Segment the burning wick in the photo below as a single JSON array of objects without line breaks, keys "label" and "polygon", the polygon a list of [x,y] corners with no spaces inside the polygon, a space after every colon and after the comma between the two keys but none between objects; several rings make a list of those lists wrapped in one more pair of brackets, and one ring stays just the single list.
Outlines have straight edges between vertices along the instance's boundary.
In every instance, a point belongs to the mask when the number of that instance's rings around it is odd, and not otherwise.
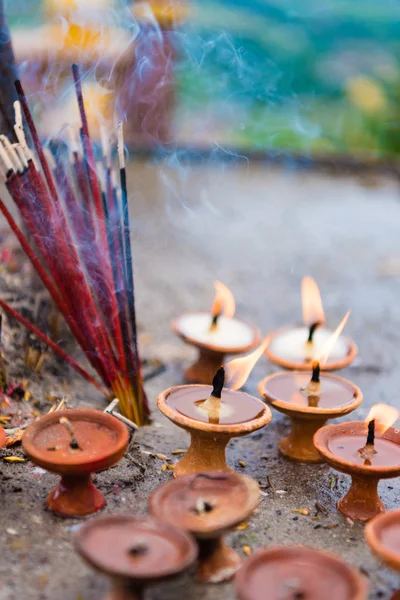
[{"label": "burning wick", "polygon": [[321,392],[320,371],[320,362],[314,359],[312,367],[312,376],[308,384],[304,389],[307,394],[309,401],[309,406],[317,406]]},{"label": "burning wick", "polygon": [[61,425],[63,425],[68,431],[70,435],[71,439],[70,444],[69,444],[71,449],[76,450],[81,450],[81,449],[76,439],[74,430],[70,421],[65,417],[61,417],[59,421]]},{"label": "burning wick", "polygon": [[218,324],[218,320],[221,314],[222,313],[218,312],[212,316],[212,321],[210,327],[210,331],[215,331],[215,328],[216,330]]},{"label": "burning wick", "polygon": [[211,308],[212,320],[209,329],[210,332],[215,332],[218,325],[218,320],[222,315],[228,318],[232,318],[235,313],[235,300],[229,288],[220,281],[214,281],[215,292],[215,297]]},{"label": "burning wick", "polygon": [[309,329],[309,333],[307,341],[307,344],[312,344],[313,342],[313,337],[315,332],[318,327],[322,325],[323,324],[319,321],[316,322],[310,325]]},{"label": "burning wick", "polygon": [[371,464],[371,461],[375,453],[377,453],[374,447],[375,435],[375,419],[372,419],[368,424],[368,433],[366,443],[364,447],[358,450],[358,454],[366,461],[366,464]]},{"label": "burning wick", "polygon": [[223,389],[225,378],[225,371],[223,367],[220,367],[217,371],[214,377],[212,382],[213,388],[212,393],[206,401],[202,403],[201,408],[207,411],[209,415],[209,421],[219,423],[219,414],[220,410],[222,389]]}]

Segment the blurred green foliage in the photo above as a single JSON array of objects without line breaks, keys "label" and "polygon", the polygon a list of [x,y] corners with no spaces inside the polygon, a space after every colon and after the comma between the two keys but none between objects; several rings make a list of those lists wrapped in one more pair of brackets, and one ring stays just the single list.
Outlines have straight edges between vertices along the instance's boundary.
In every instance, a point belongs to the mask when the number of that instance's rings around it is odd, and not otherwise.
[{"label": "blurred green foliage", "polygon": [[186,26],[182,39],[183,56],[178,69],[182,105],[195,113],[214,113],[228,142],[241,145],[316,153],[359,153],[390,156],[400,153],[400,3],[385,0],[378,2],[371,0],[295,0],[195,0],[192,21]]}]

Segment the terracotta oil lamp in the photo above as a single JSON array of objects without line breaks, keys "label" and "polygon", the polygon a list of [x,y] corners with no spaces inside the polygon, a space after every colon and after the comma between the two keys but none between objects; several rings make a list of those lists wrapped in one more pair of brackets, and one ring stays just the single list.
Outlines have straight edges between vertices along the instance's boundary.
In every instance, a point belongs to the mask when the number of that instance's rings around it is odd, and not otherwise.
[{"label": "terracotta oil lamp", "polygon": [[173,331],[187,343],[196,347],[199,351],[198,359],[185,372],[185,377],[188,382],[200,384],[211,384],[216,371],[224,362],[226,356],[245,353],[252,349],[258,344],[260,337],[258,330],[250,324],[233,316],[235,312],[235,301],[229,289],[223,284],[215,281],[216,294],[211,313],[204,311],[186,313],[177,318],[172,324]]},{"label": "terracotta oil lamp", "polygon": [[[343,473],[351,475],[352,481],[349,491],[337,504],[339,511],[353,520],[368,521],[380,513],[385,511],[385,507],[378,495],[377,488],[380,479],[388,479],[398,477],[400,473],[400,430],[382,424],[382,420],[372,414],[381,415],[384,405],[376,405],[372,410],[366,422],[350,422],[322,427],[314,436],[314,443],[321,456],[330,466]],[[388,407],[393,412],[397,413],[396,409]],[[375,432],[375,425],[376,419],[378,424]]]},{"label": "terracotta oil lamp", "polygon": [[2,427],[0,425],[0,448],[1,448],[5,445],[6,441],[6,433]]},{"label": "terracotta oil lamp", "polygon": [[[394,510],[378,516],[368,523],[365,529],[365,534],[366,540],[376,557],[393,570],[400,572],[400,510]],[[391,600],[400,600],[400,589],[392,596]]]},{"label": "terracotta oil lamp", "polygon": [[322,600],[326,599],[343,600],[367,600],[368,588],[366,580],[357,570],[335,555],[304,546],[283,546],[260,550],[247,560],[236,576],[235,582],[238,600]]},{"label": "terracotta oil lamp", "polygon": [[107,469],[118,462],[125,454],[129,439],[128,431],[125,425],[111,415],[93,409],[70,409],[47,414],[31,424],[26,430],[22,442],[25,451],[32,461],[47,471],[61,475],[61,483],[48,495],[47,502],[50,509],[61,516],[69,517],[83,516],[100,510],[105,505],[105,499],[100,491],[96,489],[91,480],[91,474]]},{"label": "terracotta oil lamp", "polygon": [[[313,358],[320,355],[324,347],[332,336],[333,332],[325,327],[325,318],[320,293],[317,285],[311,277],[305,277],[302,282],[303,314],[304,325],[284,328],[271,333],[268,339],[268,344],[265,351],[266,356],[274,363],[286,369],[310,371]],[[338,336],[330,351],[329,356],[325,363],[321,365],[321,369],[325,371],[338,370],[350,365],[357,355],[358,351],[356,344],[350,339],[343,336]]]},{"label": "terracotta oil lamp", "polygon": [[282,455],[290,459],[302,462],[313,463],[323,462],[320,455],[314,445],[313,438],[315,433],[330,419],[343,416],[353,411],[362,403],[363,395],[359,388],[349,381],[333,374],[320,373],[320,363],[314,362],[311,378],[309,373],[303,372],[281,372],[268,376],[259,383],[258,388],[259,393],[270,406],[290,417],[292,423],[290,434],[279,441],[279,449]]},{"label": "terracotta oil lamp", "polygon": [[81,528],[75,536],[75,547],[84,560],[95,569],[112,578],[112,590],[105,600],[143,600],[145,587],[163,581],[180,574],[189,568],[196,560],[198,551],[195,543],[191,536],[175,527],[148,517],[136,517],[128,515],[115,515],[101,517],[91,521]]},{"label": "terracotta oil lamp", "polygon": [[189,449],[180,461],[175,465],[174,476],[177,477],[202,471],[215,470],[227,471],[228,467],[226,463],[225,450],[230,438],[247,435],[267,425],[272,417],[270,409],[258,399],[243,392],[230,389],[223,388],[225,376],[224,368],[220,367],[214,377],[213,386],[199,385],[192,385],[174,386],[164,391],[158,396],[157,405],[161,412],[175,424],[189,432],[191,436],[191,443]]},{"label": "terracotta oil lamp", "polygon": [[226,545],[222,537],[226,533],[249,517],[259,503],[259,486],[255,481],[245,475],[229,472],[214,471],[194,474],[170,481],[161,486],[150,496],[149,503],[150,512],[157,518],[170,524],[174,524],[191,533],[196,537],[200,549],[197,579],[204,583],[219,583],[231,579],[239,567],[241,560],[238,554]]}]

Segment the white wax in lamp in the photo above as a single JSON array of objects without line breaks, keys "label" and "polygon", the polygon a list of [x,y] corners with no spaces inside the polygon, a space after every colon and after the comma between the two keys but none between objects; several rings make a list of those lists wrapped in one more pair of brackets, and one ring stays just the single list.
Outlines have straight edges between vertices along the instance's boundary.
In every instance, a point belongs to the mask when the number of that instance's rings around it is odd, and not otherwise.
[{"label": "white wax in lamp", "polygon": [[[269,347],[269,351],[273,354],[288,361],[295,362],[304,362],[308,359],[311,360],[313,356],[318,356],[322,354],[325,346],[334,333],[333,331],[323,327],[318,327],[313,335],[313,340],[311,344],[307,344],[309,333],[309,328],[305,326],[286,330],[277,334],[271,341]],[[348,343],[344,338],[339,336],[329,353],[329,358],[327,362],[332,362],[344,358],[348,355],[349,349]]]},{"label": "white wax in lamp", "polygon": [[217,326],[211,330],[210,327],[212,321],[212,317],[211,313],[199,312],[186,314],[180,317],[176,323],[177,327],[181,334],[198,342],[210,346],[231,349],[239,349],[253,343],[255,335],[254,330],[244,322],[233,317],[229,318],[221,315],[218,319]]}]

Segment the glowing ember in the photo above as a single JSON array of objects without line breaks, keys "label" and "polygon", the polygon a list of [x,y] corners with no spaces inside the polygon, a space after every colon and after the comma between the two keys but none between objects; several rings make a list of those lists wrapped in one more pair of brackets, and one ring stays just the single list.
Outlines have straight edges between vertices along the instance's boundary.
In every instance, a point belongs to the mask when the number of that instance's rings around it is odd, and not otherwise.
[{"label": "glowing ember", "polygon": [[219,281],[214,281],[214,285],[216,293],[212,307],[212,313],[213,317],[224,315],[223,316],[230,318],[234,316],[236,307],[234,298],[232,293],[228,287]]},{"label": "glowing ember", "polygon": [[370,421],[375,420],[375,429],[381,433],[383,433],[391,426],[395,423],[399,416],[399,411],[392,406],[382,403],[378,403],[373,406],[367,416],[365,421],[369,423]]},{"label": "glowing ember", "polygon": [[258,348],[246,356],[235,359],[226,364],[225,371],[225,385],[234,390],[240,389],[246,382],[254,366],[264,352],[268,344],[268,338],[265,339]]},{"label": "glowing ember", "polygon": [[302,298],[303,318],[304,324],[310,328],[313,325],[317,324],[321,325],[325,323],[325,319],[321,296],[319,289],[315,281],[310,277],[304,277],[302,281]]},{"label": "glowing ember", "polygon": [[319,356],[314,357],[314,360],[318,361],[320,365],[324,365],[327,361],[329,357],[331,351],[338,339],[343,330],[346,323],[350,315],[351,311],[348,311],[337,328],[332,335],[325,344],[320,352]]}]

